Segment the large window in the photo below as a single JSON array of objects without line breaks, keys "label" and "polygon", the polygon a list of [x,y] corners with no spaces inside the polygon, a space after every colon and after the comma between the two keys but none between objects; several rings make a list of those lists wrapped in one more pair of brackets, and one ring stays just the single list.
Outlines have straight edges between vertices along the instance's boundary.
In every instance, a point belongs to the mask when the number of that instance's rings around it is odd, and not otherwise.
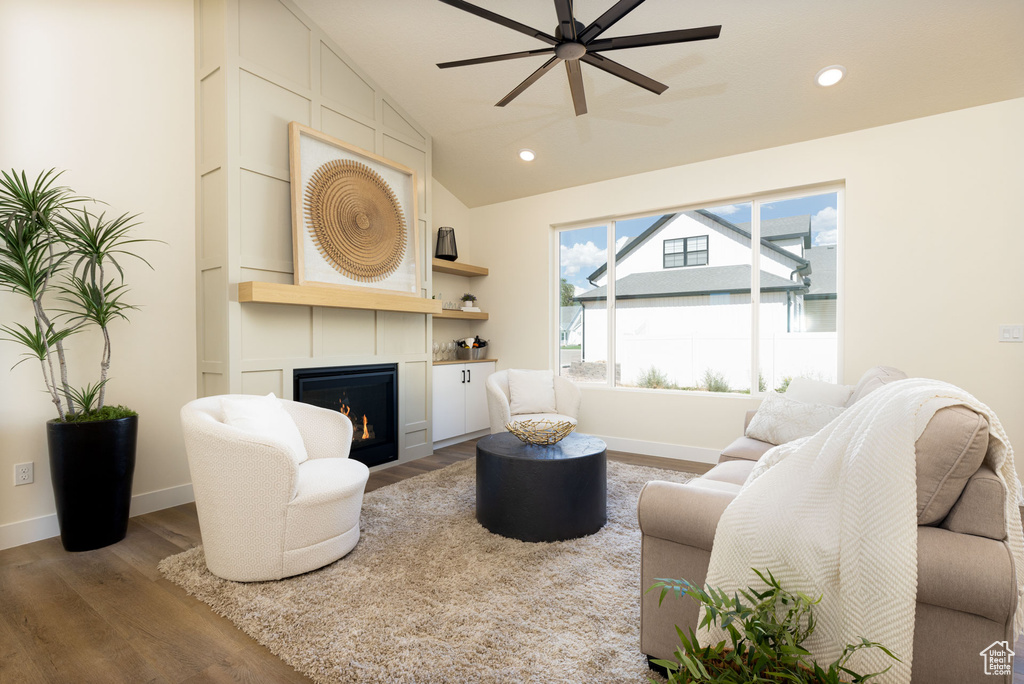
[{"label": "large window", "polygon": [[833,381],[838,379],[840,189],[835,190],[754,198],[720,206],[696,208],[611,221],[604,225],[559,229],[559,373],[577,381],[621,387],[741,393],[783,389],[794,376]]}]

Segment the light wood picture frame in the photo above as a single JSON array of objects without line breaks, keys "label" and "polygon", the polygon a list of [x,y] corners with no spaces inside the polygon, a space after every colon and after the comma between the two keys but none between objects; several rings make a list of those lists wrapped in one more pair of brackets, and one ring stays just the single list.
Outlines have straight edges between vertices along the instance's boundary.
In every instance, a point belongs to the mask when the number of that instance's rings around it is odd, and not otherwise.
[{"label": "light wood picture frame", "polygon": [[289,124],[289,147],[293,240],[294,284],[325,286],[352,290],[422,297],[420,242],[415,170],[294,121]]}]

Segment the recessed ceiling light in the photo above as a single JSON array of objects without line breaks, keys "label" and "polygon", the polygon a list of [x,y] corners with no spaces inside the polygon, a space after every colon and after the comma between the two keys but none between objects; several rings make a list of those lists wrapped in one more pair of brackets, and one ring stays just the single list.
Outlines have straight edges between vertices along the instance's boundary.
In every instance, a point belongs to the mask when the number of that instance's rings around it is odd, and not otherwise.
[{"label": "recessed ceiling light", "polygon": [[832,65],[819,70],[815,77],[815,82],[822,87],[826,87],[834,85],[840,81],[845,75],[846,71],[845,67],[838,65]]},{"label": "recessed ceiling light", "polygon": [[519,156],[521,160],[529,162],[534,160],[536,156],[534,151],[524,148],[519,151]]}]

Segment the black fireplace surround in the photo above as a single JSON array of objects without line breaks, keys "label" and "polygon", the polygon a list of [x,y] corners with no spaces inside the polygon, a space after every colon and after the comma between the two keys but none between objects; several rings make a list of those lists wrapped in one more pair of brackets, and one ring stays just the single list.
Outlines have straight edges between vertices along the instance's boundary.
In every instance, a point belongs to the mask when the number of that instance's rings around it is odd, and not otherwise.
[{"label": "black fireplace surround", "polygon": [[381,364],[322,368],[295,369],[293,377],[293,400],[340,412],[348,417],[354,426],[350,457],[370,466],[398,460],[397,424],[398,418],[397,364]]}]

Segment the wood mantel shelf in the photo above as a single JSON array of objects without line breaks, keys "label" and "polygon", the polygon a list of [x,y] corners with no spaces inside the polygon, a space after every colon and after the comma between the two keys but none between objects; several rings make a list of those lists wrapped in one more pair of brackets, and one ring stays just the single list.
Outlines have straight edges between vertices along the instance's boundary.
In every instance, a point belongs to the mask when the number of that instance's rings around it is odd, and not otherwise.
[{"label": "wood mantel shelf", "polygon": [[371,292],[361,292],[328,287],[305,285],[301,286],[257,281],[248,281],[238,283],[238,298],[241,303],[249,302],[314,306],[355,309],[391,311],[437,315],[441,313],[441,301],[410,296]]},{"label": "wood mantel shelf", "polygon": [[434,258],[432,262],[432,271],[437,272],[460,276],[469,277],[485,276],[489,274],[489,270],[485,267],[481,267],[468,264],[455,262]]},{"label": "wood mantel shelf", "polygon": [[489,316],[487,312],[467,312],[459,310],[444,309],[434,314],[435,318],[473,320],[488,320]]}]

